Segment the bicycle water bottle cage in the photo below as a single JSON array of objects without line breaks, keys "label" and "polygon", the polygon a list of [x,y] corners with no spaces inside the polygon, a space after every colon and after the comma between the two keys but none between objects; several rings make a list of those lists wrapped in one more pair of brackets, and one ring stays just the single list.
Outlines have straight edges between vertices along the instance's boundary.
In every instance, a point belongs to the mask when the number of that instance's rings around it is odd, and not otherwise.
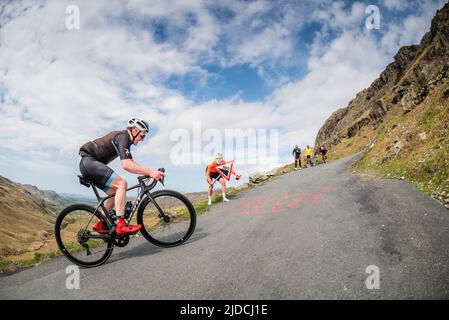
[{"label": "bicycle water bottle cage", "polygon": [[91,186],[91,182],[84,177],[80,175],[78,175],[80,184],[81,184],[89,188]]}]

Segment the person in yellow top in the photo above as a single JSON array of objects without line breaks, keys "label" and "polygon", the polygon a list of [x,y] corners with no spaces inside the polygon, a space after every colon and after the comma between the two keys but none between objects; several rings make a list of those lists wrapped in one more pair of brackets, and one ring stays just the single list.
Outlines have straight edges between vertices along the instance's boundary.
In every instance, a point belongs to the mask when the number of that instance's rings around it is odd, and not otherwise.
[{"label": "person in yellow top", "polygon": [[306,165],[308,168],[309,164],[312,165],[312,160],[311,160],[313,156],[314,151],[313,150],[313,149],[308,146],[310,145],[307,145],[307,147],[304,152],[305,152],[306,158]]}]

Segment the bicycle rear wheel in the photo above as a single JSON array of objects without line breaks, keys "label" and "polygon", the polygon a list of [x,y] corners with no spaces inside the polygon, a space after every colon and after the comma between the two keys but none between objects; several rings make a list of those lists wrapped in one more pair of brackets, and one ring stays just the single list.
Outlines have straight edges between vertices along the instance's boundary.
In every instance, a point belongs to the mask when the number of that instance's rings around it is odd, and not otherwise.
[{"label": "bicycle rear wheel", "polygon": [[170,190],[161,190],[150,194],[157,204],[153,203],[148,196],[142,202],[137,213],[137,223],[142,225],[141,233],[147,240],[156,245],[162,247],[173,247],[181,244],[188,240],[194,231],[196,224],[196,212],[191,202],[183,194]]},{"label": "bicycle rear wheel", "polygon": [[[63,210],[56,219],[55,228],[55,235],[56,241],[60,250],[69,260],[78,265],[84,267],[94,267],[103,264],[111,256],[114,246],[113,239],[109,234],[109,227],[101,213],[97,211],[92,207],[82,204],[76,204],[68,207]],[[104,227],[102,232],[99,233],[93,230],[92,226],[100,220]]]}]

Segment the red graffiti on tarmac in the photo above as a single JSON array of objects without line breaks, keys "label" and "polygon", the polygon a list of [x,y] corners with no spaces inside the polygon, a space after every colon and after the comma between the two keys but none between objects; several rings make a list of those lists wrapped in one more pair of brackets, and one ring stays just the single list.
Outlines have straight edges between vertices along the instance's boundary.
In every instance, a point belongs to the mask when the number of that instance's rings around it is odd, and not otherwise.
[{"label": "red graffiti on tarmac", "polygon": [[256,195],[249,198],[242,203],[242,209],[238,212],[243,215],[257,215],[270,214],[275,215],[287,210],[298,209],[302,206],[315,206],[323,203],[326,199],[326,194],[333,191],[333,187],[324,187],[318,190],[303,190],[290,194],[287,190],[282,194],[277,194],[273,195],[272,193],[263,195]]}]

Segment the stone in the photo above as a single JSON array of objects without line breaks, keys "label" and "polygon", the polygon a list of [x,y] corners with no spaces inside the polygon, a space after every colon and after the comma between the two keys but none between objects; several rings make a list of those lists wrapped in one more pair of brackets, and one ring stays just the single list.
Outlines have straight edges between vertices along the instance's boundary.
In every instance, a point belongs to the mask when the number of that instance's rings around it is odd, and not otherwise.
[{"label": "stone", "polygon": [[400,101],[401,101],[401,105],[404,111],[406,112],[410,112],[415,106],[413,94],[414,95],[413,89],[411,92],[409,92],[402,97]]},{"label": "stone", "polygon": [[427,139],[427,136],[425,132],[422,132],[418,134],[418,138],[422,141],[423,141]]},{"label": "stone", "polygon": [[255,173],[250,175],[249,178],[249,180],[253,183],[257,184],[262,182],[268,179],[269,178],[268,175],[258,172],[260,173]]},{"label": "stone", "polygon": [[276,176],[278,172],[279,168],[275,168],[266,173],[266,175],[270,176],[268,177],[272,176]]},{"label": "stone", "polygon": [[394,148],[396,155],[398,155],[402,149],[403,147],[403,143],[401,141],[397,141],[394,146]]}]

